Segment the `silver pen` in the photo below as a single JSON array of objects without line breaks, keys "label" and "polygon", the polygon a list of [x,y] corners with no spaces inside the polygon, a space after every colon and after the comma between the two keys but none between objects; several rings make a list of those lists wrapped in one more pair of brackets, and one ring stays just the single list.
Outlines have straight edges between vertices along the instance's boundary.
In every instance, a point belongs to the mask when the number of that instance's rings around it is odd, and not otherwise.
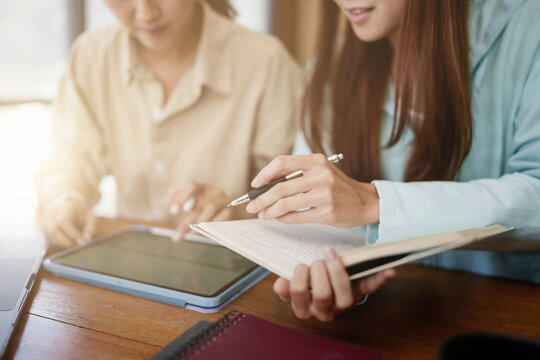
[{"label": "silver pen", "polygon": [[[249,191],[249,192],[234,200],[229,204],[228,203],[227,207],[236,206],[247,202],[252,200],[256,198],[260,195],[267,191],[275,185],[281,182],[292,179],[297,178],[303,175],[302,170],[298,170],[290,174],[277,179],[273,181],[258,188],[253,189]],[[328,157],[328,161],[334,164],[338,162],[344,158],[343,154],[339,153],[340,154],[335,154]]]}]

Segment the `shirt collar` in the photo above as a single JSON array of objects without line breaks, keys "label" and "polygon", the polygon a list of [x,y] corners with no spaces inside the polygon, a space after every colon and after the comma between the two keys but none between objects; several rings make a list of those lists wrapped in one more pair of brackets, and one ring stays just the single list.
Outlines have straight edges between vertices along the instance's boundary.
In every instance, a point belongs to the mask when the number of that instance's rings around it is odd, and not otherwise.
[{"label": "shirt collar", "polygon": [[231,60],[231,55],[226,46],[234,26],[230,21],[217,13],[205,2],[201,2],[202,4],[204,13],[203,26],[198,52],[195,64],[195,81],[210,88],[215,91],[225,94],[229,94],[233,89],[233,68]]},{"label": "shirt collar", "polygon": [[499,36],[504,30],[507,24],[515,12],[526,0],[474,0],[471,4],[469,19],[469,36],[471,60],[471,72],[478,65],[480,61],[488,52]]},{"label": "shirt collar", "polygon": [[[233,90],[233,72],[230,53],[227,49],[226,43],[229,36],[234,25],[227,19],[217,13],[205,2],[200,2],[203,9],[203,22],[199,46],[194,66],[194,88],[201,88],[205,86],[217,92],[224,94],[230,94]],[[133,40],[128,33],[127,29],[123,29],[122,40],[121,63],[124,82],[127,84],[135,79],[145,79],[152,75],[150,70],[140,63],[135,50]]]},{"label": "shirt collar", "polygon": [[121,33],[121,60],[120,58],[123,80],[125,84],[128,84],[135,79],[143,80],[143,79],[152,79],[152,74],[150,70],[140,62],[140,60],[137,56],[134,40],[130,37],[128,29],[122,28]]}]

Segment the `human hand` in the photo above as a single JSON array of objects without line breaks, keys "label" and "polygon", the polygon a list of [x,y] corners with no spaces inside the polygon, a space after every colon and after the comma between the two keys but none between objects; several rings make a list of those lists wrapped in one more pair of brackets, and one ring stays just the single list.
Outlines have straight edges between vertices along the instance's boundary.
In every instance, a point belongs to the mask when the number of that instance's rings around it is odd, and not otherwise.
[{"label": "human hand", "polygon": [[96,219],[92,211],[79,201],[69,198],[59,202],[54,202],[44,207],[43,217],[45,235],[52,245],[65,248],[78,244],[82,244],[91,240],[96,230]]},{"label": "human hand", "polygon": [[181,188],[176,187],[169,190],[169,196],[171,200],[170,214],[175,215],[180,213],[185,203],[194,199],[194,204],[190,210],[188,208],[175,230],[173,237],[173,241],[180,241],[189,230],[189,225],[193,223],[197,223],[205,221],[225,221],[231,219],[237,215],[233,209],[227,206],[231,199],[226,195],[224,191],[214,186],[196,183],[192,182]]},{"label": "human hand", "polygon": [[362,299],[364,295],[372,293],[389,279],[395,275],[395,269],[389,269],[351,282],[343,264],[334,249],[327,248],[324,252],[324,260],[315,261],[310,267],[304,264],[297,265],[294,270],[293,276],[290,282],[281,277],[276,280],[273,286],[274,291],[283,301],[291,303],[295,315],[302,319],[314,317],[321,321],[331,321],[339,313],[352,307]]},{"label": "human hand", "polygon": [[[303,170],[303,176],[279,183],[249,203],[246,210],[251,213],[258,213],[259,219],[276,219],[285,223],[320,223],[343,227],[351,227],[379,222],[379,200],[376,188],[373,184],[359,182],[349,177],[327,160],[323,154],[312,155],[278,156],[262,169],[252,182],[252,187],[259,187],[275,179],[299,170]],[[309,210],[301,211],[296,210],[309,208]]]}]

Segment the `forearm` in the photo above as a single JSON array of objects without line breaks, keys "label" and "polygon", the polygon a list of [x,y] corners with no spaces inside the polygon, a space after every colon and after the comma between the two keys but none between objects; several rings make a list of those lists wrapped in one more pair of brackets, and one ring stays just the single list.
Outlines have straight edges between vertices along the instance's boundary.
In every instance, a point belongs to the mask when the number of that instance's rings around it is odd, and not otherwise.
[{"label": "forearm", "polygon": [[[520,248],[524,248],[534,240],[540,240],[540,180],[519,173],[504,176],[498,179],[482,179],[464,183],[435,181],[431,182],[415,182],[407,183],[384,181],[375,181],[380,199],[380,223],[378,229],[379,241],[385,242],[449,231],[480,227],[498,223],[515,229],[511,234],[513,238],[520,239],[521,245],[513,244]],[[492,250],[495,246],[486,244]],[[500,250],[504,247],[499,245]],[[505,246],[509,246],[507,241]]]}]

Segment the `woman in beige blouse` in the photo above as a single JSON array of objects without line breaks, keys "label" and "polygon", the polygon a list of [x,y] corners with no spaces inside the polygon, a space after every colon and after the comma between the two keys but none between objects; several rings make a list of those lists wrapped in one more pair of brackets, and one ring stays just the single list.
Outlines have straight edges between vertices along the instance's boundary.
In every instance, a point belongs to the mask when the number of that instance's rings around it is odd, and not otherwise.
[{"label": "woman in beige blouse", "polygon": [[[245,210],[225,208],[227,202],[248,190],[250,180],[276,155],[290,153],[294,137],[293,117],[302,86],[301,72],[280,43],[270,36],[254,33],[233,23],[230,19],[233,10],[226,0],[105,0],[121,24],[97,32],[84,34],[74,43],[69,69],[61,82],[53,111],[54,133],[54,150],[42,163],[36,181],[46,234],[54,244],[65,247],[91,239],[95,221],[91,209],[99,199],[99,182],[107,173],[115,176],[118,189],[118,209],[120,217],[178,224],[174,239],[182,239],[189,223],[245,217]],[[183,204],[191,198],[197,199],[191,211],[183,212]]]}]

